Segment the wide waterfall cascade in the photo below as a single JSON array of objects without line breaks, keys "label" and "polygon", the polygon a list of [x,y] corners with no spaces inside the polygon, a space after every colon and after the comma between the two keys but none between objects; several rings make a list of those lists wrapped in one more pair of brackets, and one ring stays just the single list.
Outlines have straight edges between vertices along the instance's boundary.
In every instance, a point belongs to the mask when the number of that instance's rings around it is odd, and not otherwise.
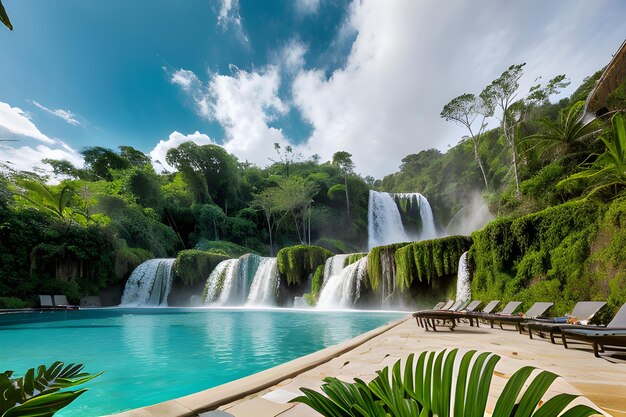
[{"label": "wide waterfall cascade", "polygon": [[[369,248],[401,242],[433,239],[438,236],[431,207],[426,197],[419,193],[399,193],[395,194],[379,192],[370,190],[369,196],[368,219],[368,244]],[[421,226],[419,232],[406,229],[399,206],[413,213],[419,213],[419,222]]]},{"label": "wide waterfall cascade", "polygon": [[254,276],[247,299],[246,305],[274,305],[275,303],[280,281],[278,271],[277,258],[262,257],[254,275]]},{"label": "wide waterfall cascade", "polygon": [[360,288],[362,279],[366,276],[367,270],[367,256],[358,261],[349,265],[341,270],[340,273],[333,275],[325,280],[325,284],[321,291],[317,305],[318,308],[326,309],[337,308],[351,308],[360,296]]},{"label": "wide waterfall cascade", "polygon": [[167,306],[167,299],[171,290],[173,278],[173,265],[176,259],[152,259],[141,264],[134,270],[126,283],[121,301],[121,305],[126,306]]},{"label": "wide waterfall cascade", "polygon": [[470,272],[468,262],[468,252],[464,252],[459,259],[457,279],[456,300],[462,300],[466,301],[471,299]]},{"label": "wide waterfall cascade", "polygon": [[205,287],[205,304],[218,306],[229,305],[274,305],[279,285],[279,278],[276,258],[262,257],[250,253],[237,259],[231,259],[220,262],[207,279]]}]

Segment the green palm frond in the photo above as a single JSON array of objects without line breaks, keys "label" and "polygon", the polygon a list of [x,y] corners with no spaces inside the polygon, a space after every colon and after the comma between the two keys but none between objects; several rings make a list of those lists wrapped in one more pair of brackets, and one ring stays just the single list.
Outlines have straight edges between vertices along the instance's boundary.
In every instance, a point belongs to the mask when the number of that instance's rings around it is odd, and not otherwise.
[{"label": "green palm frond", "polygon": [[[403,368],[399,360],[391,368],[387,367],[377,373],[377,377],[368,384],[360,380],[350,383],[333,378],[325,379],[321,389],[326,395],[307,389],[301,389],[304,395],[291,401],[306,404],[326,417],[452,417],[484,417],[493,375],[500,356],[487,352],[468,351],[456,362],[458,349],[447,351],[421,353],[416,362],[414,354],[409,355]],[[556,417],[560,415],[570,417],[586,417],[602,413],[583,404],[566,409],[577,396],[565,393],[557,395],[542,404],[542,398],[558,376],[552,372],[540,371],[531,379],[535,367],[523,367],[512,375],[499,396],[492,417]]]},{"label": "green palm frond", "polygon": [[71,363],[67,365],[58,361],[49,366],[41,365],[36,369],[31,367],[21,378],[12,378],[13,372],[8,370],[0,374],[0,417],[44,417],[51,416],[60,409],[68,405],[87,390],[83,389],[75,391],[60,391],[63,389],[77,386],[83,384],[100,375],[83,372],[84,365]]},{"label": "green palm frond", "polygon": [[556,187],[564,187],[573,182],[584,181],[589,182],[590,186],[586,191],[587,194],[594,194],[609,187],[620,186],[626,186],[626,127],[622,113],[616,113],[612,119],[614,133],[607,137],[600,137],[606,148],[605,152],[599,156],[594,162],[588,165],[581,171],[572,175],[558,183]]},{"label": "green palm frond", "polygon": [[0,2],[0,22],[1,22],[7,27],[11,30],[13,30],[13,27],[5,9],[1,1]]}]

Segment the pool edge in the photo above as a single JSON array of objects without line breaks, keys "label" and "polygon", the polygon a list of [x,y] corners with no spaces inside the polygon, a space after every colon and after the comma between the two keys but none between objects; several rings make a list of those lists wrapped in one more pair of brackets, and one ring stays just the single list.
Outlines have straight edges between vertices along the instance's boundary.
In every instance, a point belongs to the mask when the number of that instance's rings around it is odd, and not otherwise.
[{"label": "pool edge", "polygon": [[312,369],[337,357],[353,349],[410,319],[410,315],[374,329],[335,345],[317,351],[282,364],[227,383],[192,394],[152,405],[129,410],[119,413],[107,415],[103,417],[186,417],[193,416],[206,411],[213,410],[221,406],[276,385],[280,382]]}]

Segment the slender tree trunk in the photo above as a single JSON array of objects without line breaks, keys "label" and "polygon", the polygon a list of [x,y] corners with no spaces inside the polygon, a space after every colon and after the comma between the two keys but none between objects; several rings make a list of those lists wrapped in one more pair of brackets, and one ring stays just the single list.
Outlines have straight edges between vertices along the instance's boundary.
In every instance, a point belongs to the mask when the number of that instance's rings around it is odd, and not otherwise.
[{"label": "slender tree trunk", "polygon": [[291,212],[295,224],[295,228],[297,232],[298,236],[298,240],[303,244],[304,244],[302,237],[300,233],[300,227],[297,221],[297,219],[292,209]]},{"label": "slender tree trunk", "polygon": [[489,190],[488,182],[487,180],[485,171],[481,160],[479,155],[478,148],[478,141],[475,137],[473,139],[475,158],[478,163],[480,169],[485,183],[486,189]]},{"label": "slender tree trunk", "polygon": [[512,158],[516,188],[516,195],[520,194],[519,182],[517,162],[517,156],[515,146],[515,140],[513,132],[509,132],[506,119],[507,117],[508,106],[503,106],[503,131],[507,141],[511,149],[512,154]]},{"label": "slender tree trunk", "polygon": [[346,197],[347,213],[348,219],[350,219],[350,204],[348,188],[347,175],[344,176],[345,192]]},{"label": "slender tree trunk", "polygon": [[271,221],[271,215],[268,215],[266,212],[266,218],[268,226],[269,237],[270,253],[272,256],[274,255],[273,238],[272,230],[273,228]]}]

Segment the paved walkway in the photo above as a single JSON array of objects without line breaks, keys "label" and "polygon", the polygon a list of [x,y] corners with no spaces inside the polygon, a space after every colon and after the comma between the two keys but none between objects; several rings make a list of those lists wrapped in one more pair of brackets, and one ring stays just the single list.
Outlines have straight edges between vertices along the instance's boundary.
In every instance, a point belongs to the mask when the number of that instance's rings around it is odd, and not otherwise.
[{"label": "paved walkway", "polygon": [[349,381],[356,377],[369,381],[375,376],[375,371],[407,357],[410,353],[454,347],[464,350],[474,349],[493,352],[503,356],[495,371],[488,407],[488,411],[492,409],[497,396],[512,373],[524,365],[530,365],[557,373],[563,377],[556,382],[549,394],[553,395],[564,391],[583,394],[610,415],[617,417],[626,417],[626,361],[610,357],[604,358],[595,358],[588,348],[582,345],[566,350],[559,344],[554,346],[547,340],[537,338],[530,340],[527,334],[521,335],[513,330],[490,329],[483,326],[478,329],[463,324],[453,332],[446,329],[436,332],[427,332],[417,327],[413,318],[408,320],[340,356],[299,375],[284,381],[275,386],[219,408],[237,417],[306,417],[319,415],[303,404],[291,404],[287,402],[299,394],[299,387],[319,388],[324,377],[333,376]]}]

